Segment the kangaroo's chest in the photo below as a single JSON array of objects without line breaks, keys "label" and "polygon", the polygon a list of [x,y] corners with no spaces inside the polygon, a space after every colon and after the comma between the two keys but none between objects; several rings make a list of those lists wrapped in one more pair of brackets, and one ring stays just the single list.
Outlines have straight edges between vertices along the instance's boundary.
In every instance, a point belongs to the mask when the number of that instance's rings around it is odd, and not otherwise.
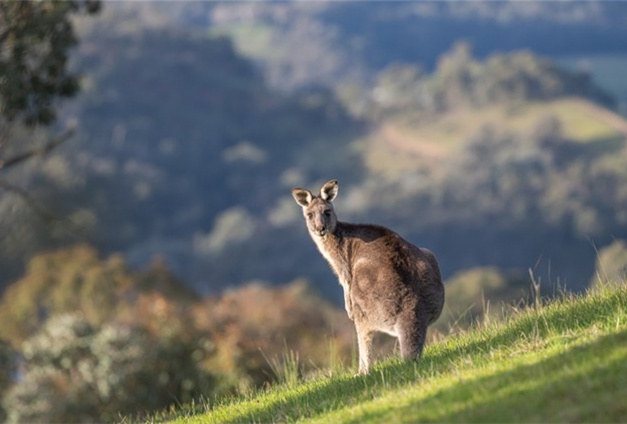
[{"label": "kangaroo's chest", "polygon": [[322,255],[329,264],[334,273],[338,278],[340,284],[346,291],[350,286],[351,280],[351,276],[350,267],[347,259],[339,256],[340,255],[333,255],[326,251],[321,251]]},{"label": "kangaroo's chest", "polygon": [[317,245],[318,249],[331,268],[334,273],[338,278],[340,284],[347,293],[351,283],[351,275],[350,258],[339,243],[337,241],[333,240],[314,238],[315,244]]}]

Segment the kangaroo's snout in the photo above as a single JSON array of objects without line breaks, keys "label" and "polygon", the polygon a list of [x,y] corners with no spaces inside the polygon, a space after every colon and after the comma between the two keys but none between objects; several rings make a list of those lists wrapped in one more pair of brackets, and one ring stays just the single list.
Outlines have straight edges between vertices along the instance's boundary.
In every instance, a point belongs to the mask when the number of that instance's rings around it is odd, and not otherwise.
[{"label": "kangaroo's snout", "polygon": [[314,231],[317,235],[322,236],[324,236],[328,231],[328,226],[325,217],[321,214],[318,215],[314,217]]}]

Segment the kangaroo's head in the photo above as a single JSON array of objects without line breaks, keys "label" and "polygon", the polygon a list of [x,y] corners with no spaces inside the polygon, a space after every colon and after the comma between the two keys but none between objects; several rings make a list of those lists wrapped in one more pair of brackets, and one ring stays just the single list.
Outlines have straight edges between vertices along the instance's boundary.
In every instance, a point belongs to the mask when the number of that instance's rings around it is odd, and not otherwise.
[{"label": "kangaroo's head", "polygon": [[330,180],[321,187],[319,196],[314,196],[308,189],[296,188],[292,188],[292,194],[297,203],[302,207],[307,226],[310,233],[314,236],[324,237],[328,234],[334,234],[337,223],[337,218],[332,203],[338,193],[338,184],[337,180]]}]

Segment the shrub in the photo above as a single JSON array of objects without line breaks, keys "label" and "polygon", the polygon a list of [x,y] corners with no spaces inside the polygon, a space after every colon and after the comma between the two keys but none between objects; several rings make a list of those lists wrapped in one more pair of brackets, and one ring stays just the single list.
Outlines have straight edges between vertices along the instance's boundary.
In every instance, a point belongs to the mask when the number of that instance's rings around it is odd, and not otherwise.
[{"label": "shrub", "polygon": [[211,360],[211,367],[224,375],[229,375],[240,389],[265,383],[274,375],[272,367],[288,354],[298,355],[302,366],[300,371],[305,372],[314,368],[330,366],[332,361],[349,362],[353,344],[354,330],[344,311],[339,310],[315,293],[305,281],[298,281],[282,287],[270,287],[256,282],[226,293],[220,297],[207,299],[196,307],[194,313],[199,330],[208,332],[217,345],[216,355]]},{"label": "shrub", "polygon": [[[15,371],[15,354],[10,344],[0,339],[0,400],[1,401],[5,393],[12,383],[13,378],[13,374]],[[0,404],[0,422],[4,422],[6,415],[1,403]]]},{"label": "shrub", "polygon": [[132,414],[164,408],[175,402],[187,402],[203,393],[210,393],[214,383],[213,377],[201,369],[200,364],[212,352],[205,346],[175,338],[156,338],[145,330],[121,324],[106,324],[99,328],[89,325],[81,315],[71,314],[51,318],[38,333],[23,343],[22,352],[24,357],[23,376],[10,390],[4,400],[8,422],[81,422],[110,421],[122,414]]},{"label": "shrub", "polygon": [[135,314],[139,302],[142,298],[161,294],[171,301],[183,306],[196,299],[195,295],[172,275],[161,261],[157,260],[145,270],[135,273],[129,270],[123,258],[119,255],[113,255],[107,259],[100,259],[95,249],[87,245],[80,245],[35,256],[28,263],[26,274],[8,288],[0,301],[0,337],[6,338],[16,347],[38,330],[48,317],[76,311],[80,311],[88,323],[97,327],[121,316],[134,315],[134,319],[142,319]]}]

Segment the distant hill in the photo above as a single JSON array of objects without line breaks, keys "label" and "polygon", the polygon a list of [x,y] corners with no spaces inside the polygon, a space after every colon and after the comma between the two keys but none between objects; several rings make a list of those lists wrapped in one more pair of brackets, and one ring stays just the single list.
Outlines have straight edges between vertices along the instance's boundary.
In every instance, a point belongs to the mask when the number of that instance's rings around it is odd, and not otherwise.
[{"label": "distant hill", "polygon": [[627,121],[621,116],[584,99],[572,97],[548,102],[537,102],[511,107],[496,105],[481,109],[465,108],[445,115],[435,121],[414,123],[405,121],[383,120],[364,141],[368,146],[366,153],[366,163],[371,171],[382,173],[389,177],[397,176],[418,166],[435,167],[441,166],[444,161],[462,148],[469,134],[476,134],[481,128],[491,127],[508,132],[529,132],[542,118],[553,117],[561,123],[564,137],[582,149],[596,152],[620,150],[627,138]]},{"label": "distant hill", "polygon": [[[289,190],[295,185],[313,188],[330,177],[341,180],[337,209],[341,219],[386,224],[412,241],[436,250],[446,277],[478,265],[520,270],[534,269],[546,283],[580,290],[588,284],[596,263],[592,241],[601,248],[616,238],[627,238],[625,148],[625,121],[612,107],[612,97],[585,73],[566,69],[529,51],[487,55],[479,44],[441,52],[432,67],[400,54],[392,40],[406,40],[396,33],[371,32],[372,28],[409,28],[414,18],[460,29],[474,16],[504,27],[527,24],[548,9],[560,12],[540,21],[546,30],[558,20],[568,28],[607,28],[612,35],[623,32],[621,6],[607,3],[581,3],[571,10],[562,5],[538,3],[535,8],[517,3],[473,3],[461,12],[447,4],[397,4],[387,11],[381,5],[318,3],[213,4],[107,3],[102,15],[91,25],[76,21],[82,40],[73,63],[84,75],[84,92],[62,112],[62,118],[78,117],[81,135],[52,155],[12,174],[50,209],[71,219],[70,228],[46,226],[16,198],[5,194],[0,200],[3,232],[1,263],[7,282],[17,277],[32,254],[81,241],[94,245],[103,255],[121,251],[133,266],[142,266],[161,254],[177,276],[201,292],[216,292],[257,278],[278,283],[306,276],[321,293],[339,301],[341,296],[333,276],[306,233]],[[227,29],[236,23],[246,32],[260,23],[276,25],[258,29],[269,37],[272,48],[259,57],[281,52],[296,61],[306,55],[302,84],[286,78],[280,91],[261,62],[243,57],[237,36]],[[347,59],[337,68],[328,68],[299,37],[288,50],[280,50],[291,38],[275,40],[275,30],[290,34],[296,21],[313,31],[351,22],[356,26],[330,32],[321,56]],[[389,64],[387,59],[366,66],[367,59],[337,53],[347,46],[371,46],[363,40],[376,40],[404,64]],[[351,65],[351,72],[367,74],[370,84],[343,84],[341,79],[323,77],[332,87],[311,87],[310,75]],[[429,24],[436,39],[441,26]],[[334,43],[348,33],[352,42]],[[576,18],[587,10],[590,20]],[[286,74],[302,69],[286,67]],[[612,46],[620,51],[620,38]]]},{"label": "distant hill", "polygon": [[266,3],[220,3],[207,8],[204,21],[181,16],[181,21],[192,22],[198,26],[206,25],[212,33],[229,35],[233,38],[239,52],[259,63],[272,86],[287,89],[315,84],[333,85],[358,78],[367,83],[382,69],[394,62],[418,63],[430,72],[436,67],[439,56],[461,39],[474,45],[477,56],[483,58],[495,53],[527,49],[546,56],[556,57],[588,54],[627,52],[627,8],[617,3],[599,1],[572,3],[540,2],[502,2],[474,1],[461,5],[457,2],[421,2],[375,3],[366,2]]},{"label": "distant hill", "polygon": [[[72,228],[47,229],[27,207],[9,194],[2,198],[3,226],[8,237],[3,239],[7,270],[21,267],[19,252],[30,254],[76,241],[89,242],[103,252],[123,252],[134,265],[146,264],[154,255],[163,254],[177,273],[190,280],[195,248],[203,250],[205,234],[211,232],[214,222],[230,208],[237,206],[249,216],[251,228],[264,227],[260,221],[291,186],[320,178],[331,173],[346,181],[358,180],[361,167],[357,156],[343,146],[362,131],[362,124],[348,115],[329,90],[313,90],[298,95],[280,94],[266,87],[261,76],[251,63],[237,55],[228,38],[209,38],[166,28],[125,31],[125,27],[115,30],[101,22],[85,32],[74,65],[85,75],[83,92],[62,116],[76,116],[80,125],[80,135],[41,161],[35,161],[9,176],[20,180],[48,208],[61,216],[69,217]],[[325,162],[312,159],[327,151],[331,154]],[[216,275],[206,275],[205,285],[209,286]],[[225,277],[223,284],[234,281]]]},{"label": "distant hill", "polygon": [[114,1],[105,1],[103,16],[111,17],[106,22],[110,30],[126,32],[166,27],[203,34],[224,35],[232,38],[239,54],[254,61],[262,70],[271,87],[287,90],[315,85],[333,86],[338,83],[356,79],[368,83],[385,67],[394,62],[418,63],[429,71],[434,69],[441,54],[462,39],[472,44],[478,57],[483,58],[495,53],[527,49],[556,59],[589,57],[593,55],[618,55],[627,53],[627,8],[619,2],[594,1],[573,3],[547,2],[504,2],[474,1],[461,5],[457,2],[404,2],[381,4],[366,2],[280,2],[228,3],[201,2],[195,3],[165,2],[122,3]]}]

